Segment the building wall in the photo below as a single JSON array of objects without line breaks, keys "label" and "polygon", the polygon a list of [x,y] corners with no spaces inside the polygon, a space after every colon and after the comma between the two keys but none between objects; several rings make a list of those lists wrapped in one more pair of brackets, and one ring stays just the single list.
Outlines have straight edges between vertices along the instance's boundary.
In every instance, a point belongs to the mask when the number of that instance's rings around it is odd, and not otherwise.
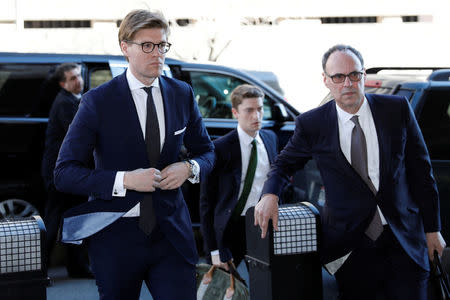
[{"label": "building wall", "polygon": [[[0,51],[21,52],[120,54],[117,38],[118,22],[131,10],[137,8],[149,8],[162,11],[172,24],[170,40],[173,46],[168,55],[175,58],[203,61],[214,60],[221,64],[258,71],[273,71],[277,76],[288,100],[301,111],[312,108],[318,104],[327,92],[322,83],[321,56],[326,49],[337,43],[351,44],[360,50],[365,57],[366,67],[383,66],[450,66],[450,37],[448,30],[450,23],[450,1],[442,0],[420,1],[416,0],[376,1],[336,0],[324,1],[277,0],[277,5],[268,0],[239,0],[219,1],[193,0],[189,1],[91,0],[64,1],[46,0],[0,0],[0,33],[2,37]],[[24,28],[24,21],[55,21],[74,20],[90,20],[90,28]],[[323,19],[339,22],[363,21],[372,16],[376,17],[376,23],[322,24]],[[416,22],[403,22],[403,16],[417,16]]]}]

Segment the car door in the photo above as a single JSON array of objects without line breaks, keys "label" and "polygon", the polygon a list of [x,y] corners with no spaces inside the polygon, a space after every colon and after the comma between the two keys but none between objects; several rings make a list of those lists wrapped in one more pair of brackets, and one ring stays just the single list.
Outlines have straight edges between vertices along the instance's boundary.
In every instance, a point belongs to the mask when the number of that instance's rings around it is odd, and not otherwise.
[{"label": "car door", "polygon": [[2,57],[0,65],[0,141],[0,165],[2,166],[0,174],[0,217],[26,217],[43,212],[46,197],[40,170],[45,142],[45,133],[48,121],[48,114],[51,106],[60,88],[52,76],[58,63],[73,61],[79,63],[82,67],[82,74],[85,83],[84,92],[111,79],[114,73],[106,58],[89,59],[88,62],[83,62],[83,56],[46,55],[42,56],[29,54],[22,56]]},{"label": "car door", "polygon": [[[0,216],[9,216],[13,215],[28,216],[36,214],[38,209],[43,208],[43,187],[41,183],[40,170],[48,113],[51,104],[57,92],[57,86],[51,82],[50,77],[54,70],[55,64],[3,63],[0,66],[0,141],[0,164],[2,168],[0,175]],[[34,198],[34,201],[27,200]]]},{"label": "car door", "polygon": [[[429,152],[434,174],[438,187],[440,199],[440,207],[442,227],[444,229],[450,228],[450,140],[449,136],[450,128],[450,86],[447,82],[443,83],[439,82],[433,82],[430,87],[424,94],[417,106],[422,108],[416,110],[417,118],[420,127]],[[442,231],[443,236],[446,241],[450,241],[450,234],[447,229]]]}]

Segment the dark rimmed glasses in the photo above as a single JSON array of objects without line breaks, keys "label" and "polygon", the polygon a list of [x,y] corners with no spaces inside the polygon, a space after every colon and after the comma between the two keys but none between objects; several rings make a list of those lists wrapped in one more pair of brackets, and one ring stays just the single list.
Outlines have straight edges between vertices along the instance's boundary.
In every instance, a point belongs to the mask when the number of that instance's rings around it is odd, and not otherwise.
[{"label": "dark rimmed glasses", "polygon": [[326,76],[330,77],[333,83],[341,83],[345,82],[347,76],[351,82],[357,82],[361,80],[364,73],[363,71],[354,71],[347,74],[338,73],[333,75],[330,75],[325,72]]},{"label": "dark rimmed glasses", "polygon": [[148,42],[138,43],[131,41],[126,40],[125,42],[128,43],[138,45],[140,45],[144,53],[151,53],[154,49],[156,46],[158,49],[159,53],[164,54],[168,52],[171,46],[171,43],[165,42],[161,42],[157,44],[156,44],[152,42]]}]

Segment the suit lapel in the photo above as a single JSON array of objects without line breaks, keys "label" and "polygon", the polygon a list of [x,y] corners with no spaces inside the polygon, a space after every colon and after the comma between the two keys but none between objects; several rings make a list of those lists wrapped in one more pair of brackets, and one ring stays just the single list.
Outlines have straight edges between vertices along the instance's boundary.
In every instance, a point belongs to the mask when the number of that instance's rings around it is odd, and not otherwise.
[{"label": "suit lapel", "polygon": [[231,134],[229,144],[230,142],[230,163],[233,167],[233,171],[232,171],[235,184],[238,190],[237,189],[236,195],[239,191],[240,183],[241,182],[242,168],[242,161],[240,143],[238,134],[237,129],[235,129],[229,134]]},{"label": "suit lapel", "polygon": [[330,143],[334,149],[333,150],[336,156],[336,161],[342,171],[347,175],[351,176],[354,172],[353,168],[343,153],[340,144],[339,129],[337,113],[335,103],[334,101],[330,101],[330,106],[328,110],[328,124],[327,128],[332,129],[330,130],[331,134],[331,141]]},{"label": "suit lapel", "polygon": [[165,140],[161,152],[160,156],[159,165],[165,165],[163,162],[164,157],[166,157],[166,153],[169,149],[173,149],[170,145],[173,132],[174,132],[173,126],[174,126],[173,114],[170,110],[177,107],[175,102],[176,98],[174,94],[172,89],[169,88],[167,83],[161,75],[159,78],[159,84],[163,102],[165,122]]},{"label": "suit lapel", "polygon": [[[118,77],[119,83],[119,88],[117,92],[117,98],[120,102],[121,112],[126,119],[124,124],[128,124],[127,129],[127,134],[136,141],[139,147],[146,149],[145,141],[134,101],[131,94],[130,88],[127,81],[126,77],[125,72]],[[130,112],[124,115],[122,112]],[[145,149],[144,151],[146,153],[147,153]],[[146,156],[147,160],[149,158]]]},{"label": "suit lapel", "polygon": [[385,170],[388,170],[387,166],[388,160],[386,159],[389,155],[391,147],[390,140],[386,135],[386,132],[384,124],[386,124],[387,120],[384,120],[385,115],[380,110],[374,98],[374,95],[366,94],[366,98],[368,101],[373,118],[377,134],[379,153],[379,191],[384,186],[383,181],[385,174]]},{"label": "suit lapel", "polygon": [[272,164],[277,153],[276,152],[276,146],[266,133],[262,129],[259,133],[262,140],[264,144],[269,159],[269,163]]}]

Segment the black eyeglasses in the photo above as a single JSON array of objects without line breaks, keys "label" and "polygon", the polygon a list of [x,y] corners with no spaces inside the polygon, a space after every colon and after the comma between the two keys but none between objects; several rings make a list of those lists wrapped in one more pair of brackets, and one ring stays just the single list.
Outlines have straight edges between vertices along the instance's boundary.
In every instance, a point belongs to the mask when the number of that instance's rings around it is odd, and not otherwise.
[{"label": "black eyeglasses", "polygon": [[329,77],[330,77],[334,84],[335,83],[341,83],[345,82],[347,76],[351,82],[357,82],[361,80],[364,73],[363,71],[354,71],[347,74],[338,73],[333,75],[328,75],[325,71],[325,74]]},{"label": "black eyeglasses", "polygon": [[171,44],[167,42],[161,42],[158,44],[157,44],[150,42],[137,43],[135,42],[126,40],[125,42],[132,44],[140,45],[144,53],[150,53],[154,50],[155,46],[157,46],[159,53],[164,54],[168,52],[171,46]]}]

